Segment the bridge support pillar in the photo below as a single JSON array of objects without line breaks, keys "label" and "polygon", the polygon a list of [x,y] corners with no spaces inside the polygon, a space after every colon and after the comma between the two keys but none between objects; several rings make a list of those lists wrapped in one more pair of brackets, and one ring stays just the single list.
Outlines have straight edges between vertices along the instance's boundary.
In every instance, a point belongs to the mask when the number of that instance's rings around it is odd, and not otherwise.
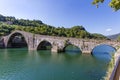
[{"label": "bridge support pillar", "polygon": [[62,52],[64,51],[57,46],[53,46],[53,49],[52,47],[51,52],[60,53],[58,52]]},{"label": "bridge support pillar", "polygon": [[94,45],[86,43],[83,43],[82,47],[81,48],[82,53],[84,53],[91,54],[94,47]]},{"label": "bridge support pillar", "polygon": [[32,48],[28,48],[28,50],[37,50],[33,48]]},{"label": "bridge support pillar", "polygon": [[58,53],[58,50],[54,48],[52,48],[51,51],[52,52]]},{"label": "bridge support pillar", "polygon": [[85,54],[83,53],[90,54],[91,54],[91,51],[89,50],[83,50],[82,53]]},{"label": "bridge support pillar", "polygon": [[28,45],[28,50],[38,50],[36,48],[29,46]]}]

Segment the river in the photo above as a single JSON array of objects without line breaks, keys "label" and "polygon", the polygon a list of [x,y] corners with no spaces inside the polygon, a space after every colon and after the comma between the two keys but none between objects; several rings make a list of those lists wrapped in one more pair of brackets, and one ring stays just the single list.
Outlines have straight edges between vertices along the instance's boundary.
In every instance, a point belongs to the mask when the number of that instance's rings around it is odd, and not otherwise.
[{"label": "river", "polygon": [[[50,50],[29,51],[25,48],[4,49],[0,49],[0,80],[103,80],[103,78],[106,74],[106,73],[111,56],[110,53],[106,53],[105,49],[104,47],[104,50],[99,47],[94,50],[94,54],[92,55],[88,54],[84,54],[72,51],[66,50],[66,52],[59,54],[53,53],[52,54]],[[111,52],[110,49],[106,49],[107,51]],[[104,52],[101,52],[99,50],[99,49],[103,51]]]}]

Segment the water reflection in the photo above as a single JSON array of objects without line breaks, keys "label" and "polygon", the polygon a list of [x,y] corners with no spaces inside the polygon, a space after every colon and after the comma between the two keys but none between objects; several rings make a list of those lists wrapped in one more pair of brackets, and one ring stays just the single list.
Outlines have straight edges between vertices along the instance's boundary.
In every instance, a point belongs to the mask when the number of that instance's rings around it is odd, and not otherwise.
[{"label": "water reflection", "polygon": [[[100,80],[106,73],[106,72],[108,65],[106,64],[106,60],[103,60],[104,57],[103,57],[102,53],[99,53],[99,55],[95,54],[92,57],[92,55],[76,53],[77,52],[67,52],[59,54],[55,53],[53,53],[49,50],[30,51],[28,51],[26,50],[28,49],[2,49],[4,50],[0,50],[0,80]],[[104,56],[109,55],[106,53],[104,53]]]},{"label": "water reflection", "polygon": [[109,62],[114,54],[116,50],[114,50],[116,49],[111,46],[103,44],[104,45],[100,45],[94,48],[92,52],[94,58],[95,58],[100,61],[107,62]]},{"label": "water reflection", "polygon": [[92,54],[96,53],[95,54],[98,52],[99,52],[102,53],[100,52],[105,53],[111,53],[109,54],[115,53],[116,49],[113,47],[108,45],[102,44],[103,45],[99,45],[94,48],[92,52],[94,53]]}]

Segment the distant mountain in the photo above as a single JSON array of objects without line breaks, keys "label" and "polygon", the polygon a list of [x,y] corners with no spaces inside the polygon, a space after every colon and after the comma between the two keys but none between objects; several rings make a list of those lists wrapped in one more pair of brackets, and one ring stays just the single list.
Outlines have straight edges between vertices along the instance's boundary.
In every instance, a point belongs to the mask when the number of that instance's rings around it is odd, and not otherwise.
[{"label": "distant mountain", "polygon": [[107,38],[114,40],[118,38],[119,35],[120,37],[120,33],[116,34],[107,36]]}]

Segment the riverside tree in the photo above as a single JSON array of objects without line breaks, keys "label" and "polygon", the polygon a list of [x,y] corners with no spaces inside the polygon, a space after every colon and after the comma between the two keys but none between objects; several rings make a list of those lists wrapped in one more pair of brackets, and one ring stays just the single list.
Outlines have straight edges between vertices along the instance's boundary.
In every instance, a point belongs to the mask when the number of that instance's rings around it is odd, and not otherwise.
[{"label": "riverside tree", "polygon": [[[120,9],[120,0],[112,0],[107,4],[110,4],[108,5],[116,11]],[[98,8],[99,3],[102,3],[106,0],[95,0],[91,3],[97,6]]]}]

